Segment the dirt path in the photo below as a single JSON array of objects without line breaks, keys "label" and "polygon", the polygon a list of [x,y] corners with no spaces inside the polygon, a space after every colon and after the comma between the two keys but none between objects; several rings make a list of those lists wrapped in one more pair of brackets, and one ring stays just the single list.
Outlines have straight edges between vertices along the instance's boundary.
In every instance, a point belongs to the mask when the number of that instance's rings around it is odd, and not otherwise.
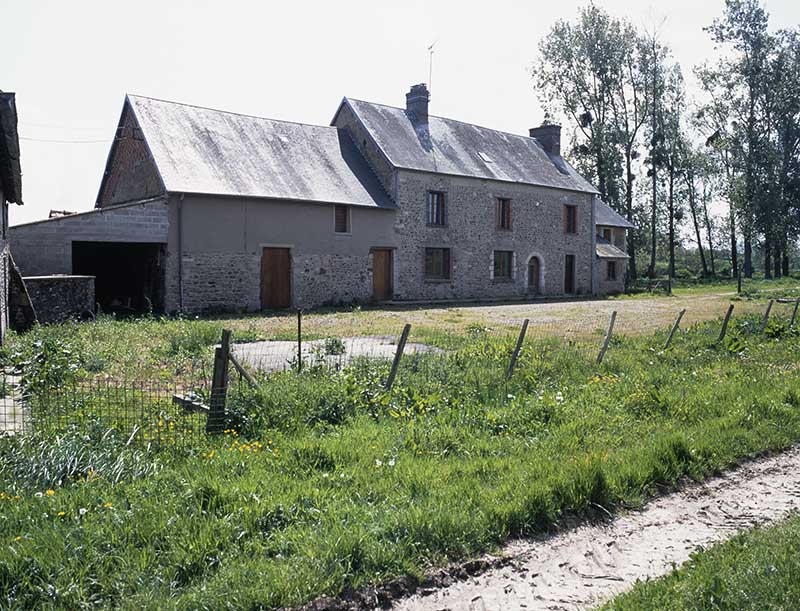
[{"label": "dirt path", "polygon": [[738,531],[785,515],[800,508],[800,446],[776,456],[751,462],[723,476],[653,501],[644,510],[621,516],[606,524],[582,526],[543,540],[510,542],[503,554],[512,558],[510,563],[442,589],[400,600],[392,607],[397,611],[453,611],[570,610],[591,608],[632,586],[636,580],[657,577],[686,561],[695,549],[728,538]]}]

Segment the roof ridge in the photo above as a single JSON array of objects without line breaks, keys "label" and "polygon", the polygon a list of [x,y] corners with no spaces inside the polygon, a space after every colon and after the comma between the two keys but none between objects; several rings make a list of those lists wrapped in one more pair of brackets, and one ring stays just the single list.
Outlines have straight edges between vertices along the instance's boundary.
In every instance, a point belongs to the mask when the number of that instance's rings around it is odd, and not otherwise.
[{"label": "roof ridge", "polygon": [[[446,121],[450,121],[490,131],[515,137],[523,138],[529,140],[537,140],[533,137],[485,126],[458,119],[429,114],[430,117]],[[405,109],[397,106],[353,98],[344,97],[348,100],[388,108],[405,112]]]},{"label": "roof ridge", "polygon": [[125,97],[132,98],[139,98],[178,106],[182,106],[242,117],[274,122],[283,123],[313,127],[318,127],[332,129],[339,129],[334,126],[300,122],[283,119],[276,119],[263,116],[237,112],[195,104],[180,102],[136,94],[127,93]]}]

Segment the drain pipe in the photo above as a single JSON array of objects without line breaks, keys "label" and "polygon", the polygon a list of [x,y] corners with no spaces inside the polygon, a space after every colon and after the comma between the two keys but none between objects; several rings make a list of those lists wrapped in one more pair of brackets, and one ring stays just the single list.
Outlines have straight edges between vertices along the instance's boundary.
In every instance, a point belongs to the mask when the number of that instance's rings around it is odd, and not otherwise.
[{"label": "drain pipe", "polygon": [[184,305],[183,272],[182,226],[182,206],[185,195],[186,194],[182,193],[177,203],[178,225],[177,247],[178,255],[178,280],[179,302],[179,312],[183,313]]}]

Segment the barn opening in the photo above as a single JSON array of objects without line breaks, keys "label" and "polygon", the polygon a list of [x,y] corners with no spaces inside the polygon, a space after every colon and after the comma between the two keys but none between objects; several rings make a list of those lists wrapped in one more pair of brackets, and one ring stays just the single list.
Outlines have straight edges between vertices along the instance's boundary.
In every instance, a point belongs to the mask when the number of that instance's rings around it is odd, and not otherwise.
[{"label": "barn opening", "polygon": [[139,314],[149,312],[162,313],[164,306],[164,244],[151,243],[87,242],[72,241],[72,274],[95,276],[95,289],[97,302],[101,311],[124,315]]}]

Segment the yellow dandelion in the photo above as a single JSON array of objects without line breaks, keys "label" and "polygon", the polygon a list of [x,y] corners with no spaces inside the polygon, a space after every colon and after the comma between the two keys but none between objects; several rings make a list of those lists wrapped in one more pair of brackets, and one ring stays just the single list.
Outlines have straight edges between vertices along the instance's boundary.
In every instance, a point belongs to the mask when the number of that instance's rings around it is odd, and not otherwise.
[{"label": "yellow dandelion", "polygon": [[22,536],[16,536],[14,540],[15,541],[17,542],[22,540]]},{"label": "yellow dandelion", "polygon": [[55,492],[54,490],[50,489],[49,488],[46,492],[46,495],[51,497],[54,496]]},{"label": "yellow dandelion", "polygon": [[104,508],[112,508],[113,506],[114,505],[110,502],[105,502],[103,505]]},{"label": "yellow dandelion", "polygon": [[59,517],[62,517],[66,515],[67,514],[63,511],[61,511],[57,513],[58,518]]}]

